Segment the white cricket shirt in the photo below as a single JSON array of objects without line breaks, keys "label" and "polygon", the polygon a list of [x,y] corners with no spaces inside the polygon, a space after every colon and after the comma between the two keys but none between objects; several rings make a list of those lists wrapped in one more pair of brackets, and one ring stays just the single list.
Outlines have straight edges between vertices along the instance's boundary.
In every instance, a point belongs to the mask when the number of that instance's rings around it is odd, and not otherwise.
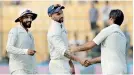
[{"label": "white cricket shirt", "polygon": [[53,74],[61,74],[59,73],[64,74],[70,74],[70,73],[69,59],[68,58],[64,56],[65,51],[68,50],[68,43],[67,32],[63,24],[64,23],[59,23],[53,20],[52,19],[50,27],[48,31],[47,37],[49,49],[50,57],[51,60],[49,64],[49,71]]},{"label": "white cricket shirt", "polygon": [[16,70],[22,69],[30,71],[32,71],[36,69],[36,63],[35,56],[31,56],[27,54],[28,49],[30,49],[35,50],[34,45],[34,39],[31,33],[31,32],[28,31],[28,33],[21,25],[17,25],[17,26],[11,29],[8,35],[7,47],[6,48],[9,55],[9,66],[10,72],[12,72]]},{"label": "white cricket shirt", "polygon": [[113,24],[108,27],[103,29],[93,40],[98,46],[101,42],[101,60],[102,72],[105,74],[122,74],[127,73],[127,69],[126,54],[126,38],[125,36],[118,25],[114,24]]},{"label": "white cricket shirt", "polygon": [[67,49],[68,51],[68,43],[67,32],[63,24],[64,23],[59,23],[53,20],[52,21],[50,27],[48,31],[47,37],[49,49],[50,54],[50,58],[56,60],[58,60],[63,59],[63,60],[67,59],[68,61],[68,58],[64,57],[64,53]]}]

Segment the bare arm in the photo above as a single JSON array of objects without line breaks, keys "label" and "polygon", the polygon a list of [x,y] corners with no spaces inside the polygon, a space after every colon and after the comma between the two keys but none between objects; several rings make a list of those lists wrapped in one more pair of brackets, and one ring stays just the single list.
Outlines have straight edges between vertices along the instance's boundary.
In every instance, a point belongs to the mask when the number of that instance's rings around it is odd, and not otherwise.
[{"label": "bare arm", "polygon": [[[89,60],[87,58],[81,59],[76,56],[70,53],[72,52],[68,51],[65,51],[64,56],[70,59],[71,60],[73,60],[79,62],[81,65],[86,66],[85,63],[85,62]],[[89,62],[86,63],[89,64]]]},{"label": "bare arm", "polygon": [[91,49],[97,45],[94,41],[90,41],[80,46],[74,47],[71,48],[72,53],[73,52],[86,51],[90,49]]},{"label": "bare arm", "polygon": [[97,57],[89,60],[87,61],[90,61],[91,65],[92,64],[100,63],[101,61],[101,57]]},{"label": "bare arm", "polygon": [[88,60],[84,62],[85,67],[87,67],[93,64],[100,63],[101,61],[101,57],[95,57],[97,58],[89,59]]},{"label": "bare arm", "polygon": [[64,56],[70,59],[71,60],[73,60],[79,62],[80,60],[80,59],[72,54],[71,53],[70,51],[66,50],[64,54]]}]

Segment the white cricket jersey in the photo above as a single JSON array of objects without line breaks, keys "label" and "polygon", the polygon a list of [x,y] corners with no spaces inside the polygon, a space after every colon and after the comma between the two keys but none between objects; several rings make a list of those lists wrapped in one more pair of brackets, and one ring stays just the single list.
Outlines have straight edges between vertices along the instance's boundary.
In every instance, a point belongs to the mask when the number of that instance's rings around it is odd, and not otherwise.
[{"label": "white cricket jersey", "polygon": [[9,68],[11,73],[14,71],[22,69],[29,71],[33,71],[36,70],[36,63],[35,56],[31,56],[27,54],[28,49],[35,50],[34,45],[34,39],[31,33],[31,32],[28,31],[28,33],[21,25],[17,25],[17,26],[11,29],[8,35],[8,39],[7,46],[6,48],[9,55]]},{"label": "white cricket jersey", "polygon": [[[63,24],[64,23],[59,23],[53,20],[52,21],[50,27],[48,31],[47,37],[49,50],[50,56],[51,62],[50,60],[49,67],[50,71],[52,71],[52,73],[66,73],[68,71],[62,72],[64,71],[60,70],[62,68],[64,70],[68,70],[69,72],[69,62],[68,64],[69,59],[64,56],[64,53],[67,49],[68,51],[68,43],[67,32]],[[53,69],[55,69],[55,72],[54,71]],[[67,66],[66,68],[64,67]],[[53,65],[55,66],[52,66]]]},{"label": "white cricket jersey", "polygon": [[114,24],[113,24],[108,27],[103,29],[93,40],[98,46],[101,42],[101,62],[102,70],[103,74],[122,74],[127,73],[127,68],[126,53],[126,38],[125,36],[118,25]]}]

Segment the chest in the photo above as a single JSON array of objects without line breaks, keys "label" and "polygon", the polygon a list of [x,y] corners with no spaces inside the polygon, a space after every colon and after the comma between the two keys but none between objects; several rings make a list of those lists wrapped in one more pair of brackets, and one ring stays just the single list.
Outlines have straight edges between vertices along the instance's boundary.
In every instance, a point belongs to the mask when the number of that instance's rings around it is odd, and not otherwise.
[{"label": "chest", "polygon": [[18,34],[18,42],[22,43],[23,44],[32,44],[33,42],[33,37],[29,32],[19,31]]},{"label": "chest", "polygon": [[62,28],[61,31],[61,36],[64,41],[68,41],[67,36],[68,38],[67,33],[66,29]]}]

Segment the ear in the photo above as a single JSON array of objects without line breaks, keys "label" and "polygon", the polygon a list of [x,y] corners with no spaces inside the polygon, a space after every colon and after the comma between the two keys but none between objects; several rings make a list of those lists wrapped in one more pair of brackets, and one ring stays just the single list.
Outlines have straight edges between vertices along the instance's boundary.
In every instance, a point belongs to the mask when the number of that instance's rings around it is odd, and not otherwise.
[{"label": "ear", "polygon": [[49,17],[51,17],[53,16],[49,14]]},{"label": "ear", "polygon": [[112,18],[110,19],[114,22],[116,20]]},{"label": "ear", "polygon": [[112,20],[112,18],[109,19]]}]

